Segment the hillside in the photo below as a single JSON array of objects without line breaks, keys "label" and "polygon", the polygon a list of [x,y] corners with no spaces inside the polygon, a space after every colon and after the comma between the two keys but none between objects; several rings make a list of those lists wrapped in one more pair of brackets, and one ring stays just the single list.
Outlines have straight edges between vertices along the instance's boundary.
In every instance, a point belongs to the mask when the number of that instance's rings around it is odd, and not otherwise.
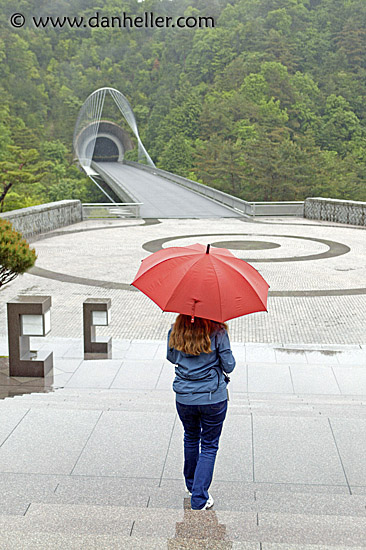
[{"label": "hillside", "polygon": [[[215,0],[101,0],[93,6],[85,0],[58,1],[22,0],[17,9],[25,18],[25,27],[15,28],[8,22],[15,9],[9,0],[0,0],[1,21],[0,40],[0,167],[2,174],[0,201],[4,210],[66,198],[79,198],[84,201],[98,200],[98,192],[72,164],[72,135],[77,114],[86,97],[97,88],[107,86],[116,88],[126,95],[134,109],[143,143],[157,166],[192,178],[250,201],[301,200],[308,196],[323,196],[366,201],[365,169],[366,151],[366,3],[362,0]],[[107,19],[124,13],[135,17],[150,13],[160,16],[197,18],[201,16],[213,18],[215,25],[208,28],[122,28],[107,26]],[[100,26],[35,27],[31,17],[62,16],[91,18],[97,13]],[[110,105],[110,116],[123,123]]]}]

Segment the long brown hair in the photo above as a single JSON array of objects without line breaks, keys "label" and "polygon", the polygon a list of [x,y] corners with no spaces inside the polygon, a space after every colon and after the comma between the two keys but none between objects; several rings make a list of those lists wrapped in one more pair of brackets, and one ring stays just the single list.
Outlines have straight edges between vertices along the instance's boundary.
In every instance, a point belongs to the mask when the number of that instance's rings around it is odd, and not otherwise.
[{"label": "long brown hair", "polygon": [[212,351],[211,346],[210,336],[214,331],[220,327],[224,327],[227,331],[228,328],[226,323],[219,323],[211,320],[198,317],[194,317],[194,323],[191,322],[191,316],[187,315],[179,314],[173,326],[170,336],[169,343],[169,347],[191,355],[198,355],[201,353],[208,353]]}]

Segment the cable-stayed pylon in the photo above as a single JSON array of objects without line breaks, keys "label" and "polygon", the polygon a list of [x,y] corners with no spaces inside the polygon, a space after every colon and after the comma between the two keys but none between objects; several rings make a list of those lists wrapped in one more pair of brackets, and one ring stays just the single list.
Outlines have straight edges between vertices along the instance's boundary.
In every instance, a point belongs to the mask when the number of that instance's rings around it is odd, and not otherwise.
[{"label": "cable-stayed pylon", "polygon": [[[150,166],[155,166],[152,160],[146,150],[140,138],[136,121],[131,105],[125,96],[115,88],[105,87],[97,90],[90,94],[81,108],[75,126],[73,141],[73,146],[75,154],[80,164],[86,173],[90,172],[90,167],[93,157],[96,141],[98,137],[99,126],[101,121],[106,94],[110,95],[124,118],[137,139],[138,145],[138,159],[140,163],[145,159]],[[88,137],[88,147],[81,148],[78,138],[83,131],[87,131]]]}]

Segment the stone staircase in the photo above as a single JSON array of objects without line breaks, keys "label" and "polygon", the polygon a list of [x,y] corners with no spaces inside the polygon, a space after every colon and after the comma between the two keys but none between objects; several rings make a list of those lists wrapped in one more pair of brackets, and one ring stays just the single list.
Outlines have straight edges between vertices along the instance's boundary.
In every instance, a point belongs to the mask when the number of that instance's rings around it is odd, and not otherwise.
[{"label": "stone staircase", "polygon": [[[364,511],[364,499],[359,496],[348,496],[318,494],[307,501],[307,496],[301,493],[295,494],[285,503],[279,499],[277,493],[264,492],[255,505],[248,505],[248,511],[212,510],[201,513],[188,509],[189,501],[185,500],[185,509],[95,505],[89,504],[46,503],[32,502],[24,516],[0,515],[0,549],[7,549],[60,548],[69,549],[89,548],[180,549],[201,550],[202,548],[217,549],[235,548],[240,549],[303,549],[308,547],[314,549],[365,548],[366,521]],[[243,487],[243,498],[247,498]]]},{"label": "stone staircase", "polygon": [[[366,494],[351,494],[342,486],[296,485],[213,481],[212,487],[215,503],[214,509],[207,511],[192,511],[185,493],[182,480],[105,477],[96,479],[88,476],[26,475],[21,472],[5,474],[1,486],[4,501],[0,505],[0,550],[66,549],[93,549],[200,550],[204,549],[271,550],[326,550],[366,548]],[[166,392],[59,389],[50,393],[31,393],[8,398],[1,402],[0,417],[2,411],[34,409],[79,411],[84,410],[116,410],[131,411],[131,417],[140,410],[163,413],[172,410],[170,397]],[[263,415],[314,416],[324,415],[358,417],[364,412],[362,399],[343,396],[287,396],[237,394],[230,406],[232,415],[245,414]]]}]

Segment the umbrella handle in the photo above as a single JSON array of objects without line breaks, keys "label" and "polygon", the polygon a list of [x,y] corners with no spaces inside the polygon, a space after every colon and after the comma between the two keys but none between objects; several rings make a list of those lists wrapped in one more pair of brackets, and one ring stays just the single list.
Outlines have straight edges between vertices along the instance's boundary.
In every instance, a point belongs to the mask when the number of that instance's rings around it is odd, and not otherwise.
[{"label": "umbrella handle", "polygon": [[191,323],[194,323],[195,311],[195,307],[198,300],[195,300],[194,298],[193,306],[192,306]]}]

